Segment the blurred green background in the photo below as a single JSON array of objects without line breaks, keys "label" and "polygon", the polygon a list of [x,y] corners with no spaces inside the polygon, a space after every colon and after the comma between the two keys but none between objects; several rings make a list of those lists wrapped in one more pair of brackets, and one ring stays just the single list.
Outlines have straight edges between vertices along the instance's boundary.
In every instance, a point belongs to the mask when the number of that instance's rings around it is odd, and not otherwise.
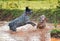
[{"label": "blurred green background", "polygon": [[44,14],[44,16],[45,14],[48,19],[48,22],[53,23],[60,23],[60,0],[0,0],[0,21],[8,21],[12,20],[16,18],[22,14],[23,14],[25,7],[27,6],[33,10],[33,15],[32,13],[31,19],[33,19],[38,20],[40,15]]}]

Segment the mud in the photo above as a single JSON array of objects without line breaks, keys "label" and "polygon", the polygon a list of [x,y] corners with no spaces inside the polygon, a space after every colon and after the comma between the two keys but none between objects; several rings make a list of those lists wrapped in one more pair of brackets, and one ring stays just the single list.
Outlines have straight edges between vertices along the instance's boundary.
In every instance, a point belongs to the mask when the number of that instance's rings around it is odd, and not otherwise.
[{"label": "mud", "polygon": [[[20,27],[17,28],[17,32],[11,32],[9,29],[8,23],[10,22],[0,22],[0,41],[41,41],[41,35],[40,37],[41,33],[40,31],[36,29],[36,27],[31,26],[33,25],[28,24],[24,26]],[[60,41],[58,38],[58,40],[54,38],[51,38],[51,41]]]}]

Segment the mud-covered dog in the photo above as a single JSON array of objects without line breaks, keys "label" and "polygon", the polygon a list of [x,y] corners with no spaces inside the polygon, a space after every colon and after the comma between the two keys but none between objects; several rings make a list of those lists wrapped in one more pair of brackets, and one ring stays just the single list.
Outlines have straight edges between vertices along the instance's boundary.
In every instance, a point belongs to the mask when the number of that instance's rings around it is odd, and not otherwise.
[{"label": "mud-covered dog", "polygon": [[40,34],[41,38],[40,36],[41,39],[39,40],[44,41],[51,41],[51,35],[50,35],[52,28],[47,22],[47,19],[45,15],[42,15],[41,14],[40,19],[37,25],[37,29],[39,29]]},{"label": "mud-covered dog", "polygon": [[37,28],[41,29],[45,28],[46,24],[46,19],[45,15],[41,15],[43,16],[40,16],[40,19],[38,25],[37,23]]}]

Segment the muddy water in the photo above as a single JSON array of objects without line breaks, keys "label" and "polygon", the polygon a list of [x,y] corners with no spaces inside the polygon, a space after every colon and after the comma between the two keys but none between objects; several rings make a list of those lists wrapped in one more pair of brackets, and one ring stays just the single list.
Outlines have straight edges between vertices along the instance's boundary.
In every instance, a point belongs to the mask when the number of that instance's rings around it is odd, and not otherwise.
[{"label": "muddy water", "polygon": [[[0,27],[0,41],[40,41],[41,40],[40,33],[39,31],[36,31],[36,26],[35,28],[30,25],[29,24],[21,27],[17,28],[17,32],[15,33],[11,32],[9,29],[8,22],[3,22],[5,23],[1,22]],[[59,41],[59,38],[58,40],[54,38],[53,37],[51,41],[57,41],[55,40]]]},{"label": "muddy water", "polygon": [[[32,26],[28,24],[28,25],[22,26],[22,27],[17,28],[17,32],[16,33],[13,33],[13,32],[9,31],[9,26],[8,26],[8,22],[0,23],[0,41],[40,41],[40,37],[39,37],[39,34],[36,33],[34,33],[31,30],[36,30],[36,28],[35,29],[33,29],[33,27]],[[29,26],[28,25],[29,25]]]},{"label": "muddy water", "polygon": [[51,41],[60,41],[60,38],[51,38]]}]

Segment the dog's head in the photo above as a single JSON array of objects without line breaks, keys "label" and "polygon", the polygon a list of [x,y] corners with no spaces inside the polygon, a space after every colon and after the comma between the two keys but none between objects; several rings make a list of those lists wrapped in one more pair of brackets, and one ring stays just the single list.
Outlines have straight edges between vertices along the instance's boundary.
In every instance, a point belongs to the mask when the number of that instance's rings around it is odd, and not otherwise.
[{"label": "dog's head", "polygon": [[46,19],[45,15],[41,15],[40,18],[39,22],[40,21],[41,22],[45,22],[46,20]]},{"label": "dog's head", "polygon": [[32,14],[32,10],[28,7],[26,7],[25,12],[27,15],[31,15]]}]

